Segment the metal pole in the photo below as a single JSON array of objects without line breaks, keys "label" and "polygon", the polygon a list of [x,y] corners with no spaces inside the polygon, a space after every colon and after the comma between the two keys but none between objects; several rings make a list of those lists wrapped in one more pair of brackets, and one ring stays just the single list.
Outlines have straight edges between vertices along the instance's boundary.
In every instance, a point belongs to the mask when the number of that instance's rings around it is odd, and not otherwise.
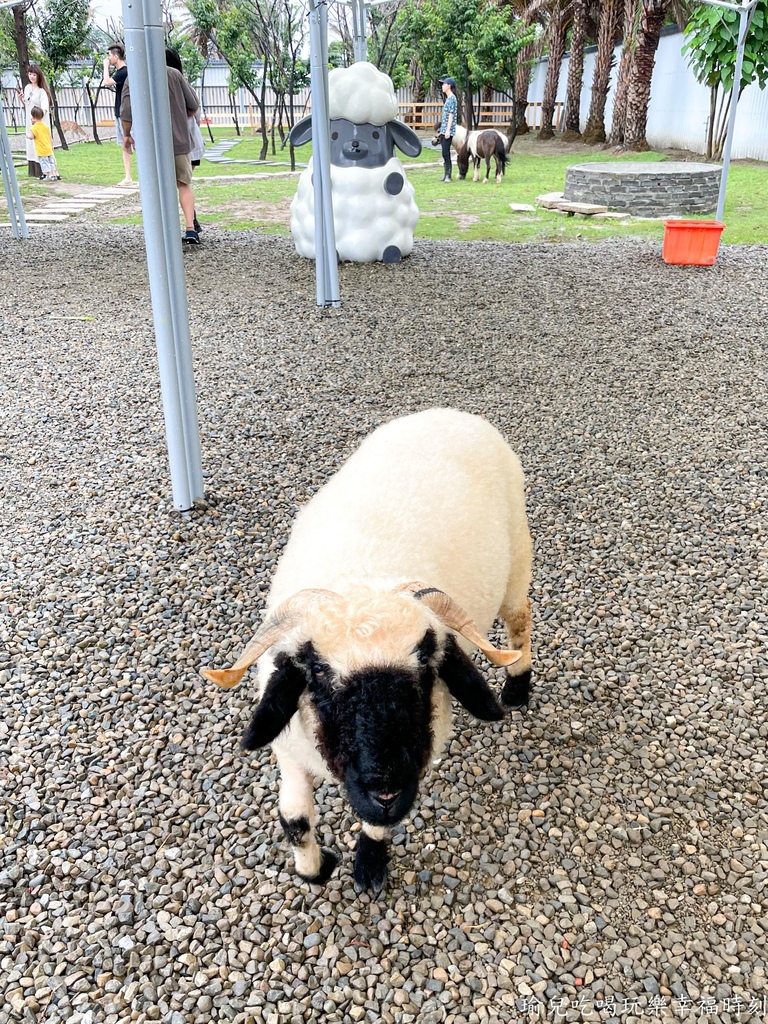
[{"label": "metal pole", "polygon": [[7,133],[7,128],[2,100],[0,97],[0,166],[7,203],[12,235],[15,239],[28,238],[28,230],[21,200],[18,182],[13,161],[13,155]]},{"label": "metal pole", "polygon": [[741,80],[746,38],[755,8],[754,3],[739,8],[739,33],[733,83],[730,99],[729,121],[724,148],[716,217],[719,222],[723,220],[727,184],[738,103],[741,89]]},{"label": "metal pole", "polygon": [[352,13],[353,19],[353,53],[355,62],[367,60],[366,17],[366,5],[365,0],[351,0]]},{"label": "metal pole", "polygon": [[175,182],[175,173],[162,22],[159,0],[123,0],[123,18],[128,59],[133,128],[141,188],[140,192],[147,258],[174,505],[181,510],[187,510],[204,494],[193,381],[186,292],[183,270]]},{"label": "metal pole", "polygon": [[328,111],[327,16],[327,5],[325,0],[310,0],[310,35],[312,114],[314,213],[317,304],[339,306],[340,299],[331,189],[330,132]]},{"label": "metal pole", "polygon": [[[13,162],[13,156],[7,132],[7,126],[2,99],[0,94],[0,169],[2,176],[12,234],[15,239],[28,238],[28,230],[21,200],[17,176]],[[24,0],[11,0],[11,2],[0,3],[0,9],[12,9]]]}]

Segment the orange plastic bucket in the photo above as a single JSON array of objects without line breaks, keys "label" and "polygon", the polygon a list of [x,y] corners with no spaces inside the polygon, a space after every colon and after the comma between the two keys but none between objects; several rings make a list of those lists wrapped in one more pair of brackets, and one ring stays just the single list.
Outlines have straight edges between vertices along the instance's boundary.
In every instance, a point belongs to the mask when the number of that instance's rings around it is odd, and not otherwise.
[{"label": "orange plastic bucket", "polygon": [[668,219],[664,221],[665,229],[662,252],[662,257],[667,264],[704,266],[710,266],[715,263],[719,246],[720,238],[725,226],[722,222],[714,220],[698,220]]}]

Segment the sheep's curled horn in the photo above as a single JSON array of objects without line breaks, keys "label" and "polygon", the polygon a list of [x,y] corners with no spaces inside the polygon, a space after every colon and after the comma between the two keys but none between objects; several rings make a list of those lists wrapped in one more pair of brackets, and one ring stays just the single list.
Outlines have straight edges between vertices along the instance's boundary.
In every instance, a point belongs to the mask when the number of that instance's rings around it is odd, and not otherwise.
[{"label": "sheep's curled horn", "polygon": [[[303,614],[308,608],[329,599],[336,599],[339,595],[332,591],[317,589],[305,589],[280,604],[268,617],[258,630],[237,661],[230,669],[220,670],[203,669],[202,675],[225,690],[231,688],[239,683],[247,670],[254,663],[288,631],[300,622]],[[462,607],[443,591],[420,582],[413,582],[397,587],[395,593],[408,593],[431,609],[444,624],[462,635],[485,654],[495,666],[508,666],[515,663],[522,656],[522,652],[496,649],[479,631]]]}]

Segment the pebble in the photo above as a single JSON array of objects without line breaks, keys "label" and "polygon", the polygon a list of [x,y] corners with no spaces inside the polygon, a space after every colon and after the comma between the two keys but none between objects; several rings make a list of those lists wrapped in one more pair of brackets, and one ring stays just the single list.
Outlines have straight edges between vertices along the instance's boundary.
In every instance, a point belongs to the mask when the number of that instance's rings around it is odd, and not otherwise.
[{"label": "pebble", "polygon": [[[768,264],[766,247],[723,247],[712,269],[665,267],[657,244],[629,239],[586,245],[421,242],[402,266],[340,266],[343,307],[335,312],[315,308],[314,265],[298,259],[285,237],[219,231],[206,221],[200,249],[185,256],[207,500],[184,516],[172,509],[141,228],[105,225],[86,212],[66,229],[38,227],[30,243],[1,238],[5,285],[0,301],[3,501],[0,672],[0,904],[0,1024],[18,1019],[95,1024],[206,1019],[244,1024],[313,1019],[466,1024],[526,1019],[520,1001],[539,999],[552,1015],[563,999],[638,1001],[637,1020],[655,1019],[650,1000],[716,999],[749,1001],[766,992],[768,825],[766,619],[764,388],[761,350]],[[326,887],[307,886],[296,876],[277,821],[277,770],[268,751],[244,755],[237,744],[254,699],[251,685],[216,693],[199,676],[201,666],[226,663],[257,627],[278,555],[297,510],[374,427],[394,415],[442,403],[486,414],[506,433],[524,463],[535,552],[532,588],[534,675],[529,711],[489,725],[460,711],[441,762],[429,770],[413,815],[398,828],[385,893],[357,897],[352,886],[353,817],[336,786],[317,789],[318,835],[341,859]],[[444,315],[441,276],[450,283],[451,316]],[[478,659],[495,686],[504,676]]]}]

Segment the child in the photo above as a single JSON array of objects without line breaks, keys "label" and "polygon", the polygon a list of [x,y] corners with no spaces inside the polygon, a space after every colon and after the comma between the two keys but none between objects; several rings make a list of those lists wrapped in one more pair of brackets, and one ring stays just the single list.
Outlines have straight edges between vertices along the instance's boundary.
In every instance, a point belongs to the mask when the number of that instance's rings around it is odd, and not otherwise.
[{"label": "child", "polygon": [[54,154],[52,139],[50,130],[43,119],[44,115],[43,111],[40,107],[36,106],[31,109],[32,128],[25,134],[34,141],[35,149],[43,174],[43,180],[52,181],[62,180],[58,174]]}]

